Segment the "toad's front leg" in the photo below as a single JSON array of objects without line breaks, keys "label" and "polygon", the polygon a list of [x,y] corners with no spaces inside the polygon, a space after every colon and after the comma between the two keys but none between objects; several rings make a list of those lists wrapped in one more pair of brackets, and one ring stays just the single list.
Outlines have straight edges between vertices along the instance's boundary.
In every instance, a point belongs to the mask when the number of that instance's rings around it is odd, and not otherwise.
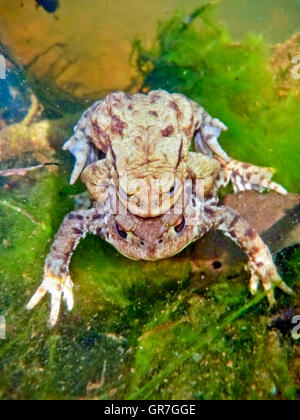
[{"label": "toad's front leg", "polygon": [[47,257],[44,272],[43,280],[41,285],[31,299],[27,306],[29,310],[35,307],[45,295],[48,292],[51,296],[51,309],[49,321],[49,326],[52,327],[57,323],[62,296],[67,304],[68,310],[72,310],[74,302],[72,288],[73,290],[73,283],[70,276],[69,269],[69,264],[73,253],[80,240],[86,236],[93,226],[96,219],[100,228],[102,217],[94,208],[90,210],[84,210],[73,212],[66,216],[58,232]]},{"label": "toad's front leg", "polygon": [[242,248],[249,258],[249,266],[251,274],[250,285],[250,290],[252,294],[256,293],[260,280],[266,292],[270,305],[274,305],[276,302],[274,294],[275,287],[278,287],[285,292],[289,294],[293,293],[291,289],[287,286],[278,273],[269,249],[260,237],[244,218],[228,207],[214,207],[210,212],[215,218],[216,228],[220,230],[235,242]]},{"label": "toad's front leg", "polygon": [[213,153],[222,158],[226,161],[229,161],[229,158],[227,154],[223,149],[219,143],[218,139],[222,132],[227,130],[227,127],[219,120],[210,116],[202,107],[195,102],[191,101],[191,103],[193,110],[195,125],[195,136],[194,140],[195,146],[195,150],[211,157]]}]

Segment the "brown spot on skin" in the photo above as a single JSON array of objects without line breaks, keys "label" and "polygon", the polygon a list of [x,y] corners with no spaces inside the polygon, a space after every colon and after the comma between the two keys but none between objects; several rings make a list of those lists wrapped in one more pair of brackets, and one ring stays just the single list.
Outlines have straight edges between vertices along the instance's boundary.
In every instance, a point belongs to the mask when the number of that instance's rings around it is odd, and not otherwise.
[{"label": "brown spot on skin", "polygon": [[134,108],[133,104],[130,104],[128,107],[129,110],[133,110]]},{"label": "brown spot on skin", "polygon": [[111,130],[113,134],[118,134],[122,135],[124,130],[127,126],[127,123],[126,123],[120,119],[117,115],[112,115],[112,121]]},{"label": "brown spot on skin", "polygon": [[239,176],[239,172],[237,171],[233,171],[232,174],[233,177],[235,177]]},{"label": "brown spot on skin", "polygon": [[260,176],[260,181],[262,182],[266,180],[266,177],[263,175]]},{"label": "brown spot on skin", "polygon": [[134,140],[134,142],[137,147],[138,151],[143,153],[143,147],[142,138],[139,136],[137,136]]},{"label": "brown spot on skin", "polygon": [[153,116],[158,117],[158,113],[155,111],[149,111],[149,114]]},{"label": "brown spot on skin", "polygon": [[257,267],[261,268],[262,266],[263,268],[264,264],[263,262],[259,262],[258,264],[257,262]]},{"label": "brown spot on skin", "polygon": [[96,232],[98,234],[96,235],[101,235],[102,229],[100,228],[98,228]]},{"label": "brown spot on skin", "polygon": [[91,169],[94,176],[95,175],[98,173],[98,169],[97,165],[92,165]]},{"label": "brown spot on skin", "polygon": [[249,169],[250,165],[251,164],[245,163],[242,165],[243,170],[244,169]]},{"label": "brown spot on skin", "polygon": [[187,137],[190,137],[193,133],[194,132],[194,128],[193,119],[191,119],[190,125],[184,128],[183,130]]},{"label": "brown spot on skin", "polygon": [[67,270],[66,267],[61,267],[60,272],[61,275],[66,275],[67,274]]},{"label": "brown spot on skin", "polygon": [[83,232],[81,232],[83,231],[77,228],[73,228],[72,230],[74,234],[75,233],[77,235],[82,235]]},{"label": "brown spot on skin", "polygon": [[155,103],[156,101],[160,99],[160,95],[156,94],[155,94],[151,96],[151,103]]},{"label": "brown spot on skin", "polygon": [[38,293],[43,294],[46,292],[45,288],[41,286],[38,288]]},{"label": "brown spot on skin", "polygon": [[82,215],[77,215],[76,218],[78,220],[83,220],[84,219]]},{"label": "brown spot on skin", "polygon": [[165,128],[166,129],[161,130],[162,135],[165,137],[171,136],[169,135],[174,131],[174,127],[171,125],[170,125]]},{"label": "brown spot on skin", "polygon": [[258,247],[253,247],[251,250],[251,254],[254,255],[259,253],[260,251]]},{"label": "brown spot on skin", "polygon": [[58,289],[56,290],[60,292],[62,290],[62,286],[59,284],[57,284],[56,288]]},{"label": "brown spot on skin", "polygon": [[239,216],[237,215],[236,215],[230,225],[230,228],[232,228],[237,224],[239,220]]},{"label": "brown spot on skin", "polygon": [[68,219],[71,220],[75,218],[75,215],[72,213],[71,213],[68,215]]},{"label": "brown spot on skin", "polygon": [[178,111],[179,109],[179,108],[176,102],[173,101],[169,103],[169,105],[173,110]]},{"label": "brown spot on skin", "polygon": [[94,214],[96,215],[93,215],[93,220],[97,220],[102,218],[102,215],[98,214]]},{"label": "brown spot on skin", "polygon": [[251,174],[249,172],[246,176],[246,177],[249,182],[251,178]]},{"label": "brown spot on skin", "polygon": [[99,102],[98,104],[97,102],[93,104],[91,109],[89,110],[91,111],[90,114],[94,113],[97,108],[99,104]]},{"label": "brown spot on skin", "polygon": [[235,231],[234,230],[230,230],[232,231],[229,231],[229,235],[230,234],[232,238],[236,238],[237,236]]},{"label": "brown spot on skin", "polygon": [[108,133],[104,130],[101,129],[98,125],[96,121],[92,121],[92,124],[93,130],[96,136],[97,138],[97,136],[101,138],[101,137],[107,142],[111,141],[110,140],[110,137]]},{"label": "brown spot on skin", "polygon": [[256,233],[253,229],[249,228],[245,233],[245,235],[251,239],[251,240],[255,239],[256,235]]},{"label": "brown spot on skin", "polygon": [[204,212],[211,217],[214,217],[215,215],[215,211],[213,209],[209,208],[204,208]]},{"label": "brown spot on skin", "polygon": [[112,102],[112,106],[115,106],[121,102],[120,94],[118,93],[113,93],[112,95],[111,93]]}]

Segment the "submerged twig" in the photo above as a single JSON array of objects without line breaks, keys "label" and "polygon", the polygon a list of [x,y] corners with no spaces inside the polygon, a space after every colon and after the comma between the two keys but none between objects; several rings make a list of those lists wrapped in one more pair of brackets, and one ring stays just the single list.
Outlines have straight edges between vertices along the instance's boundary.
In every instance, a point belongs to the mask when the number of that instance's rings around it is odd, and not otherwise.
[{"label": "submerged twig", "polygon": [[212,28],[218,32],[219,32],[219,29],[209,21],[203,17],[203,13],[208,9],[216,6],[222,1],[220,0],[215,0],[198,8],[193,12],[187,16],[185,17],[183,21],[184,25],[181,29],[181,32],[185,30],[199,17],[207,24],[212,27],[214,27]]},{"label": "submerged twig", "polygon": [[40,225],[40,223],[29,213],[25,210],[12,204],[5,200],[1,201],[0,199],[0,205],[8,208],[22,214],[27,218],[33,223],[36,225]]},{"label": "submerged twig", "polygon": [[23,176],[27,174],[28,172],[36,170],[44,167],[47,166],[55,165],[58,166],[61,164],[57,163],[43,163],[45,164],[40,164],[35,166],[24,168],[16,168],[0,171],[0,176],[8,177],[9,176]]}]

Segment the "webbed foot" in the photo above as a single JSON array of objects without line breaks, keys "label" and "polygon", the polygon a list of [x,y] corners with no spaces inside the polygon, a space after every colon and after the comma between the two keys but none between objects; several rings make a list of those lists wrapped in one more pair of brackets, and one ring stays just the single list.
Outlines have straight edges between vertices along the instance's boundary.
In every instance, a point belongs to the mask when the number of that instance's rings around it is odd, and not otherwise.
[{"label": "webbed foot", "polygon": [[256,190],[262,192],[267,189],[273,190],[280,194],[287,194],[287,191],[280,185],[272,181],[272,178],[274,174],[274,170],[271,168],[257,166],[247,163],[241,162],[231,159],[228,163],[221,159],[217,157],[222,166],[226,176],[224,177],[228,180],[231,180],[233,187],[235,193],[248,190]]},{"label": "webbed foot", "polygon": [[276,287],[280,288],[284,292],[290,295],[294,294],[293,293],[292,289],[284,282],[277,271],[275,266],[271,258],[268,255],[264,262],[255,263],[257,262],[251,260],[249,264],[251,275],[249,286],[250,291],[252,295],[256,294],[258,290],[259,284],[261,282],[265,291],[268,301],[271,307],[276,305],[275,293],[274,292]]},{"label": "webbed foot", "polygon": [[68,310],[71,311],[74,305],[73,290],[73,283],[69,275],[60,277],[56,276],[52,273],[50,271],[46,270],[42,284],[40,286],[32,297],[30,301],[27,306],[27,309],[30,310],[34,308],[48,292],[51,296],[51,305],[50,316],[48,324],[50,327],[54,327],[57,323],[61,304],[62,297],[66,302]]},{"label": "webbed foot", "polygon": [[[72,309],[74,304],[73,291],[72,293],[73,285],[69,272],[69,264],[73,253],[80,240],[85,237],[89,229],[89,225],[95,212],[94,208],[89,210],[83,210],[69,213],[65,218],[58,232],[47,257],[42,283],[33,296],[27,306],[29,310],[35,307],[48,292],[51,296],[51,309],[49,322],[49,326],[52,327],[57,323],[62,297],[66,302],[68,310]],[[97,218],[94,222],[101,223]]]},{"label": "webbed foot", "polygon": [[264,288],[266,295],[271,306],[276,304],[274,289],[277,287],[288,294],[293,294],[291,288],[287,286],[280,276],[277,270],[270,251],[268,247],[257,233],[251,227],[248,222],[237,213],[228,207],[215,207],[215,216],[217,220],[217,229],[221,230],[225,235],[231,239],[244,250],[249,259],[248,267],[250,268],[251,275],[249,287],[252,294],[256,294],[260,281]]}]

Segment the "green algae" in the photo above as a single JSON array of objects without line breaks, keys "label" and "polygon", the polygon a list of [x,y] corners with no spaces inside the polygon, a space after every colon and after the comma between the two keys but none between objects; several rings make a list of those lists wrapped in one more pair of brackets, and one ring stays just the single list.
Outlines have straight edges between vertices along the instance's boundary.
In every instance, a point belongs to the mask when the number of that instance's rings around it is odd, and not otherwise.
[{"label": "green algae", "polygon": [[[256,164],[274,167],[277,171],[276,178],[290,191],[299,192],[300,178],[297,156],[300,152],[300,121],[298,117],[300,105],[299,97],[292,89],[281,98],[279,94],[279,85],[275,77],[278,71],[270,65],[271,52],[263,39],[252,34],[247,36],[243,42],[236,43],[223,27],[216,28],[210,13],[203,8],[186,19],[179,15],[160,26],[157,42],[151,50],[144,50],[140,42],[136,41],[134,46],[138,54],[137,64],[144,77],[144,87],[151,89],[161,88],[173,92],[181,92],[204,106],[210,113],[223,121],[230,129],[222,135],[221,142],[227,152],[236,159],[250,161]],[[192,24],[195,17],[200,15],[203,24]]]},{"label": "green algae", "polygon": [[[53,330],[47,330],[48,304],[42,304],[31,313],[27,313],[25,305],[41,279],[43,263],[53,237],[63,217],[72,207],[73,188],[67,186],[67,172],[49,174],[45,172],[38,178],[33,176],[22,182],[15,192],[1,193],[1,199],[21,210],[14,213],[8,206],[1,207],[0,301],[1,313],[5,314],[7,325],[7,340],[0,341],[1,363],[0,392],[1,398],[49,399],[54,398],[193,398],[197,399],[220,398],[295,398],[295,388],[288,368],[292,350],[277,330],[268,330],[269,313],[263,294],[250,301],[246,283],[243,279],[224,280],[210,287],[207,292],[200,294],[190,281],[189,249],[176,258],[155,263],[132,262],[121,256],[109,245],[94,237],[88,237],[81,243],[72,260],[71,271],[75,284],[76,305],[71,314],[63,310],[60,324]],[[287,271],[290,282],[295,281],[295,274],[291,267]],[[284,303],[291,298],[281,297]]]},{"label": "green algae", "polygon": [[[190,264],[191,247],[172,259],[151,263],[129,261],[100,239],[90,236],[81,242],[71,262],[71,272],[75,285],[75,308],[70,314],[63,308],[59,325],[53,331],[46,328],[49,306],[46,300],[30,313],[25,310],[26,303],[41,281],[44,261],[54,236],[63,218],[73,208],[73,195],[81,191],[82,186],[70,187],[68,183],[69,164],[55,172],[31,175],[19,181],[12,191],[0,191],[0,314],[5,316],[7,324],[7,340],[0,340],[0,399],[134,398],[149,399],[294,399],[297,391],[290,365],[294,352],[294,343],[290,335],[285,336],[276,328],[270,326],[270,314],[264,294],[250,298],[244,274],[234,279],[224,279],[202,291],[192,280]],[[151,51],[144,50],[139,42],[135,44],[139,54],[138,66],[148,88],[161,88],[184,93],[200,103],[226,123],[230,129],[222,137],[222,143],[233,157],[277,168],[277,179],[293,191],[299,191],[299,174],[296,156],[300,150],[296,139],[300,133],[299,100],[292,91],[280,99],[269,62],[270,52],[264,41],[252,35],[240,44],[234,44],[226,30],[213,23],[206,9],[201,9],[183,22],[180,15],[160,27],[157,42]],[[280,307],[299,304],[300,256],[298,247],[278,255],[278,263],[284,278],[296,291],[295,299],[278,293]],[[197,15],[205,23],[190,25]]]}]

